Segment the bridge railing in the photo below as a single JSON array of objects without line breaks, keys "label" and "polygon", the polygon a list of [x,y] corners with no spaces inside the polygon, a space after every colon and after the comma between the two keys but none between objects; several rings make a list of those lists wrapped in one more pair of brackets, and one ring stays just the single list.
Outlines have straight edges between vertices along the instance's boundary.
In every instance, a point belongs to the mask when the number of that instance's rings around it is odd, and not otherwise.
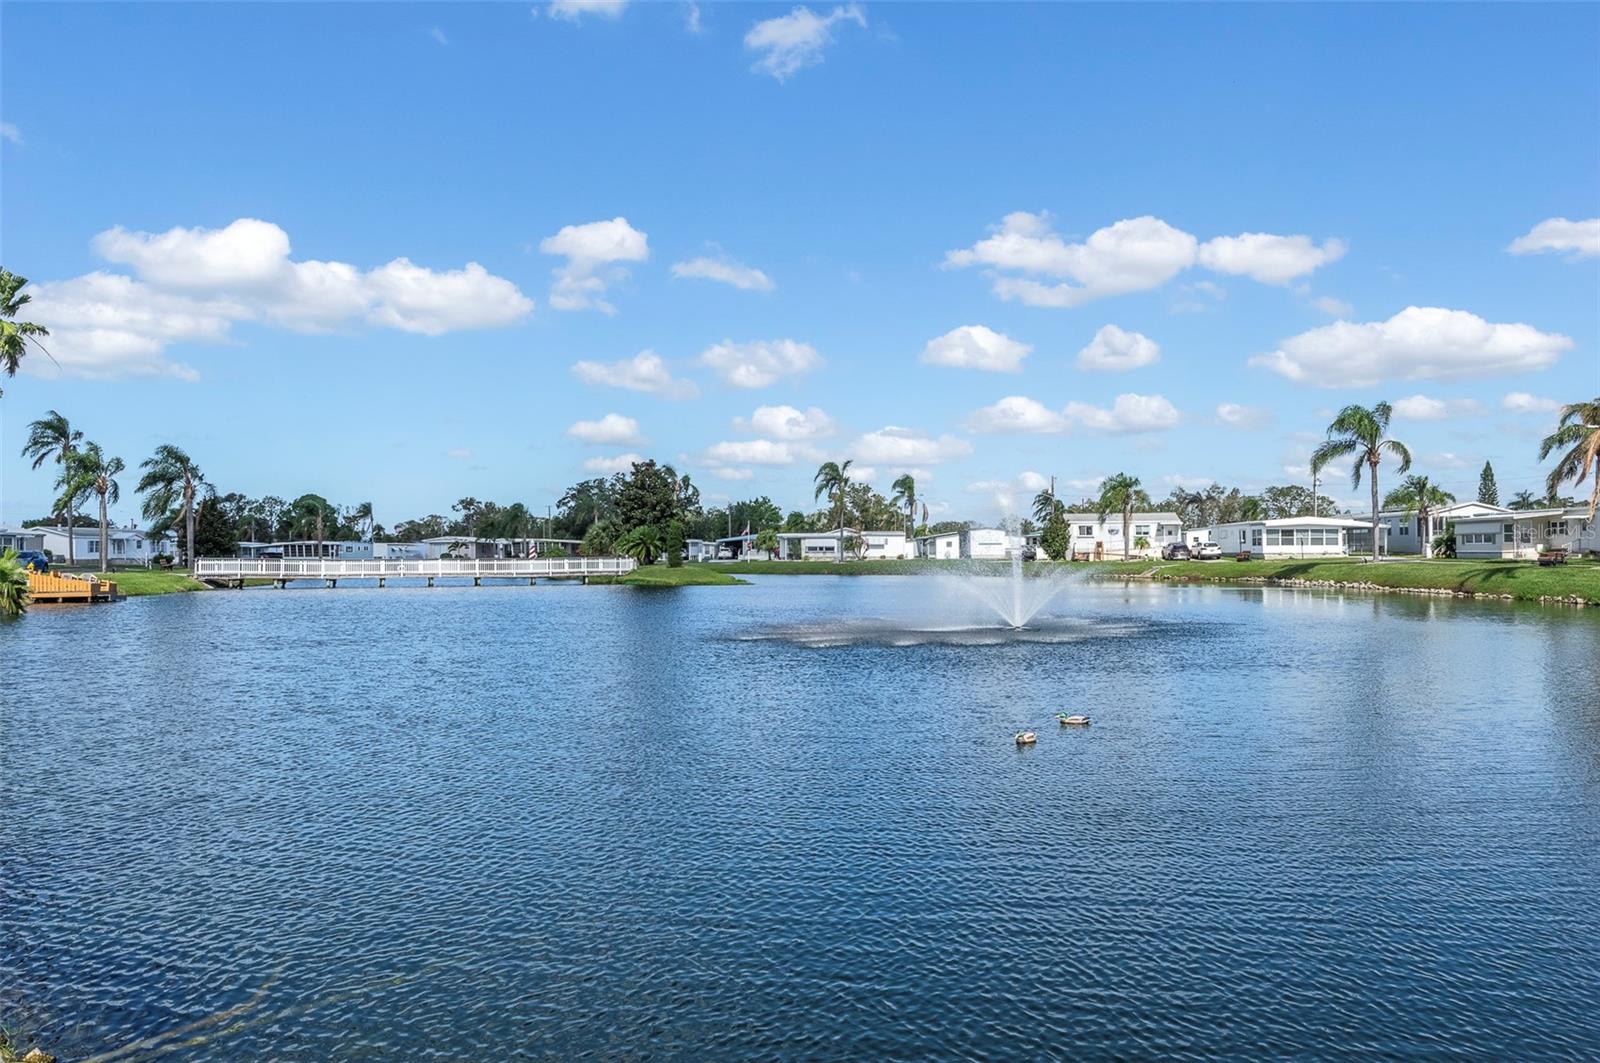
[{"label": "bridge railing", "polygon": [[196,559],[193,573],[197,579],[270,579],[274,580],[364,578],[442,578],[451,577],[496,578],[567,577],[626,574],[636,567],[634,559],[622,557],[471,560],[442,559],[426,560],[396,559]]}]

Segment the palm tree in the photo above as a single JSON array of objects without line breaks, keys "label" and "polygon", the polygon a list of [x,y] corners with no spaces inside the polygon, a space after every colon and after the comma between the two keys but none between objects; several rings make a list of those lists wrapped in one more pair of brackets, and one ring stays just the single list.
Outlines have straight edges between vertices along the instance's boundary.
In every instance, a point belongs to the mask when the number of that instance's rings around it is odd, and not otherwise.
[{"label": "palm tree", "polygon": [[1547,494],[1558,497],[1560,484],[1569,480],[1579,486],[1587,476],[1593,478],[1587,519],[1593,520],[1600,505],[1600,397],[1589,401],[1569,404],[1561,408],[1557,429],[1542,441],[1539,456],[1541,461],[1560,448],[1570,448],[1560,458],[1547,479]]},{"label": "palm tree", "polygon": [[[62,476],[82,436],[82,432],[73,430],[65,416],[51,409],[45,417],[30,423],[28,439],[22,451],[22,457],[32,459],[32,468],[36,470],[47,460],[54,460],[62,469]],[[74,550],[75,539],[73,518],[76,507],[69,500],[67,508],[63,511],[67,525],[67,553],[69,567],[75,563]],[[0,270],[4,277],[13,276]]]},{"label": "palm tree", "polygon": [[633,529],[616,541],[615,548],[623,555],[634,559],[641,566],[652,565],[660,555],[663,549],[662,537],[658,529],[652,525],[644,525]]},{"label": "palm tree", "polygon": [[28,604],[29,582],[27,573],[18,562],[18,551],[9,549],[0,554],[0,616],[16,616],[25,612]]},{"label": "palm tree", "polygon": [[1411,454],[1405,445],[1386,436],[1392,415],[1392,406],[1387,402],[1378,402],[1371,410],[1355,404],[1347,405],[1328,426],[1328,440],[1316,448],[1311,459],[1311,468],[1314,474],[1333,461],[1354,454],[1355,458],[1352,467],[1352,487],[1358,487],[1361,481],[1363,464],[1370,470],[1372,557],[1375,562],[1379,557],[1379,495],[1378,468],[1384,454],[1394,454],[1399,460],[1398,473],[1403,475],[1411,465]]},{"label": "palm tree", "polygon": [[1384,499],[1384,507],[1389,509],[1400,508],[1404,509],[1404,519],[1409,521],[1416,513],[1418,532],[1424,557],[1432,557],[1432,545],[1430,515],[1433,509],[1445,506],[1456,501],[1456,497],[1433,483],[1429,477],[1424,475],[1412,475],[1403,480],[1399,487],[1389,492]]},{"label": "palm tree", "polygon": [[1041,528],[1047,526],[1054,516],[1065,511],[1064,503],[1060,502],[1055,496],[1053,490],[1048,489],[1039,491],[1033,501],[1033,520]]},{"label": "palm tree", "polygon": [[1540,508],[1540,503],[1530,490],[1522,490],[1515,493],[1507,504],[1509,509],[1519,511]]},{"label": "palm tree", "polygon": [[59,504],[71,504],[75,507],[92,495],[97,496],[99,504],[99,546],[100,572],[107,572],[109,568],[109,506],[120,501],[120,487],[116,479],[126,468],[121,457],[106,457],[98,443],[90,442],[73,454],[57,485],[63,492]]},{"label": "palm tree", "polygon": [[338,513],[334,506],[321,496],[308,493],[296,499],[291,505],[288,517],[290,534],[297,537],[314,538],[317,544],[316,556],[321,559],[328,524],[338,526]]},{"label": "palm tree", "polygon": [[835,526],[841,532],[841,548],[836,554],[836,560],[842,560],[842,534],[844,523],[844,507],[847,491],[850,485],[849,469],[854,461],[848,460],[841,463],[831,461],[823,463],[818,469],[814,477],[814,501],[826,495],[833,503],[836,510]]},{"label": "palm tree", "polygon": [[368,501],[359,504],[351,509],[347,515],[347,520],[364,540],[371,540],[374,524],[374,517],[372,503]]},{"label": "palm tree", "polygon": [[1100,495],[1097,501],[1098,516],[1102,522],[1111,511],[1121,511],[1122,521],[1123,558],[1127,561],[1131,557],[1132,533],[1131,524],[1134,510],[1139,507],[1149,507],[1153,504],[1138,478],[1125,473],[1117,473],[1102,482]]},{"label": "palm tree", "polygon": [[891,484],[893,493],[892,500],[897,506],[903,506],[906,511],[906,525],[908,538],[914,535],[914,518],[916,503],[916,486],[914,477],[909,473],[904,473]]},{"label": "palm tree", "polygon": [[45,327],[34,323],[14,320],[21,308],[31,301],[31,295],[20,291],[28,283],[27,279],[0,267],[0,366],[7,376],[14,377],[30,342],[41,350],[45,350],[39,339],[50,334]]},{"label": "palm tree", "polygon": [[164,444],[157,447],[152,457],[142,462],[140,468],[146,470],[135,489],[146,496],[141,510],[146,519],[159,522],[151,531],[163,530],[181,522],[185,530],[184,557],[186,563],[192,562],[198,496],[211,490],[199,468],[187,454],[175,445]]}]

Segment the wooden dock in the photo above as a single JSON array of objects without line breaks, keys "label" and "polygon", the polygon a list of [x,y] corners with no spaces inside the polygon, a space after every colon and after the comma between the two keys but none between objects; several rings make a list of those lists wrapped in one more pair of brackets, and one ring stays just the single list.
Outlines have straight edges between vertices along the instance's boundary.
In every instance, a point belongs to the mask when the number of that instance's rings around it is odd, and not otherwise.
[{"label": "wooden dock", "polygon": [[115,601],[117,597],[117,585],[113,581],[91,574],[42,573],[35,571],[28,571],[29,596],[31,603],[94,603]]},{"label": "wooden dock", "polygon": [[381,588],[391,580],[421,580],[431,587],[439,579],[470,579],[475,586],[486,580],[526,580],[531,586],[539,579],[585,581],[594,576],[621,576],[633,571],[637,564],[632,558],[618,557],[476,560],[324,559],[196,559],[193,577],[210,585],[243,586],[246,581],[269,581],[281,589],[291,581],[318,580],[328,587],[337,587],[339,580],[375,580]]}]

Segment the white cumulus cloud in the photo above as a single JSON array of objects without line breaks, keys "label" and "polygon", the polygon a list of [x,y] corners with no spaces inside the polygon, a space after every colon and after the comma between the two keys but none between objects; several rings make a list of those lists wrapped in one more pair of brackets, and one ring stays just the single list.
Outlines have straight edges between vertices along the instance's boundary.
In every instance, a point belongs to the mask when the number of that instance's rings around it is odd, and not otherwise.
[{"label": "white cumulus cloud", "polygon": [[918,430],[891,425],[860,436],[852,445],[851,452],[864,462],[888,467],[897,471],[910,466],[931,465],[965,456],[972,452],[972,445],[966,440],[947,434],[934,437]]},{"label": "white cumulus cloud", "polygon": [[1540,414],[1553,413],[1561,408],[1562,403],[1554,399],[1537,397],[1527,392],[1512,392],[1505,395],[1502,401],[1502,408],[1513,413],[1526,414],[1536,413]]},{"label": "white cumulus cloud", "polygon": [[[999,296],[1037,306],[1071,307],[1109,296],[1157,288],[1194,263],[1197,244],[1195,237],[1151,216],[1126,219],[1095,231],[1083,243],[1068,243],[1052,230],[1046,214],[1015,212],[1006,216],[990,235],[969,248],[947,252],[945,264],[951,267],[981,266],[994,274],[994,290]],[[1060,279],[1052,284],[1018,273]]]},{"label": "white cumulus cloud", "polygon": [[800,450],[790,443],[763,439],[717,442],[707,447],[704,453],[704,460],[711,464],[723,466],[756,465],[777,466],[793,464],[801,455]]},{"label": "white cumulus cloud", "polygon": [[1213,238],[1199,247],[1198,261],[1201,265],[1216,272],[1248,276],[1261,283],[1282,286],[1344,256],[1346,246],[1341,240],[1328,239],[1319,247],[1309,237],[1302,235],[1283,236],[1264,233],[1245,233],[1237,236]]},{"label": "white cumulus cloud", "polygon": [[[99,377],[162,374],[193,378],[193,370],[166,358],[167,347],[178,342],[224,342],[235,322],[254,322],[305,331],[325,331],[363,324],[434,336],[455,330],[509,326],[531,314],[534,305],[509,281],[472,262],[457,270],[434,271],[402,257],[367,271],[341,261],[293,260],[288,234],[276,224],[246,217],[219,229],[177,227],[161,233],[133,232],[119,226],[96,235],[91,245],[102,258],[131,268],[136,277],[101,270],[65,281],[38,284],[30,314],[52,330],[51,352],[66,373]],[[54,373],[55,364],[34,358],[31,370]]]},{"label": "white cumulus cloud", "polygon": [[745,48],[759,55],[751,71],[770,75],[781,83],[802,69],[822,63],[826,47],[833,42],[835,26],[848,23],[864,28],[867,23],[862,8],[853,3],[836,7],[826,15],[818,15],[806,6],[797,6],[789,14],[761,21],[753,25],[744,38]]},{"label": "white cumulus cloud", "polygon": [[1271,410],[1234,403],[1221,403],[1216,408],[1216,416],[1219,423],[1227,427],[1244,430],[1262,429],[1272,422]]},{"label": "white cumulus cloud", "polygon": [[23,143],[23,138],[19,129],[15,124],[5,121],[0,121],[0,139],[19,145]]},{"label": "white cumulus cloud", "polygon": [[1460,416],[1470,416],[1484,413],[1483,405],[1474,399],[1439,399],[1420,394],[1398,398],[1393,403],[1394,414],[1404,419],[1419,421],[1438,421]]},{"label": "white cumulus cloud", "polygon": [[586,459],[582,462],[582,466],[585,470],[602,474],[627,473],[631,470],[632,465],[645,460],[640,454],[630,452],[607,456],[597,456]]},{"label": "white cumulus cloud", "polygon": [[609,285],[627,279],[628,271],[618,263],[646,262],[649,255],[647,234],[632,227],[623,216],[612,219],[562,227],[557,233],[542,240],[539,246],[543,254],[566,257],[566,265],[553,271],[555,280],[548,299],[552,308],[564,310],[597,309],[607,314],[614,314],[617,308],[603,298]]},{"label": "white cumulus cloud", "polygon": [[699,392],[694,382],[672,376],[665,361],[652,350],[646,349],[631,358],[608,363],[581,360],[572,367],[572,371],[585,383],[654,394],[667,399],[682,399],[694,397]]},{"label": "white cumulus cloud", "polygon": [[752,389],[770,386],[785,376],[799,375],[810,371],[821,365],[821,358],[811,345],[788,339],[737,343],[728,339],[701,352],[700,362],[716,371],[726,384],[737,388]]},{"label": "white cumulus cloud", "polygon": [[613,21],[621,18],[628,4],[628,0],[552,0],[546,7],[546,13],[552,18],[576,23],[586,16],[599,18]]},{"label": "white cumulus cloud", "polygon": [[1149,365],[1159,360],[1160,349],[1158,344],[1141,333],[1127,331],[1108,323],[1099,329],[1089,344],[1078,352],[1077,363],[1081,369],[1103,371],[1125,371]]},{"label": "white cumulus cloud", "polygon": [[1466,377],[1516,373],[1547,368],[1574,344],[1570,338],[1520,323],[1491,323],[1466,311],[1414,306],[1401,311],[1386,321],[1360,324],[1341,321],[1285,339],[1276,351],[1250,358],[1250,364],[1267,368],[1292,380],[1322,387],[1371,387],[1385,380],[1456,379]]},{"label": "white cumulus cloud", "polygon": [[1521,255],[1540,253],[1568,253],[1570,258],[1579,258],[1600,256],[1600,218],[1573,221],[1561,216],[1540,221],[1527,233],[1513,241],[1507,249],[1510,253]]},{"label": "white cumulus cloud", "polygon": [[756,408],[749,419],[736,418],[733,423],[737,430],[777,440],[795,441],[826,437],[836,430],[831,418],[821,408],[811,407],[804,411],[789,405],[765,405]]},{"label": "white cumulus cloud", "polygon": [[775,285],[762,270],[747,266],[730,258],[716,258],[702,256],[673,264],[670,271],[674,277],[711,280],[730,285],[741,290],[772,291]]},{"label": "white cumulus cloud", "polygon": [[1332,296],[1325,295],[1312,298],[1312,305],[1317,309],[1331,316],[1344,318],[1353,314],[1354,308],[1348,301]]},{"label": "white cumulus cloud", "polygon": [[589,444],[610,445],[637,445],[643,442],[638,423],[635,419],[614,413],[609,413],[597,420],[580,420],[570,426],[566,433],[569,437]]},{"label": "white cumulus cloud", "polygon": [[1143,395],[1132,393],[1125,393],[1117,396],[1109,409],[1079,402],[1069,402],[1063,412],[1068,420],[1091,431],[1110,433],[1139,433],[1167,429],[1178,425],[1180,414],[1171,402],[1161,395]]},{"label": "white cumulus cloud", "polygon": [[956,328],[927,342],[921,355],[921,361],[928,364],[1002,372],[1017,372],[1021,370],[1023,360],[1031,351],[1031,346],[981,325],[969,325]]},{"label": "white cumulus cloud", "polygon": [[1031,398],[1023,396],[1008,396],[995,403],[975,411],[968,419],[967,424],[973,431],[997,434],[1052,434],[1065,431],[1068,426],[1067,420],[1062,414]]}]

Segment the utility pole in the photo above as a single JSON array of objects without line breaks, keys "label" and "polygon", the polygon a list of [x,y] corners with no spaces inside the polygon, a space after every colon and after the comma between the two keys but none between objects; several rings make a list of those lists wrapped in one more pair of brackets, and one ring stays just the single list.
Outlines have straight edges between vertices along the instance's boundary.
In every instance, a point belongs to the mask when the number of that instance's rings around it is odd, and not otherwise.
[{"label": "utility pole", "polygon": [[1319,472],[1316,468],[1312,470],[1313,512],[1314,517],[1320,516],[1319,507]]}]

